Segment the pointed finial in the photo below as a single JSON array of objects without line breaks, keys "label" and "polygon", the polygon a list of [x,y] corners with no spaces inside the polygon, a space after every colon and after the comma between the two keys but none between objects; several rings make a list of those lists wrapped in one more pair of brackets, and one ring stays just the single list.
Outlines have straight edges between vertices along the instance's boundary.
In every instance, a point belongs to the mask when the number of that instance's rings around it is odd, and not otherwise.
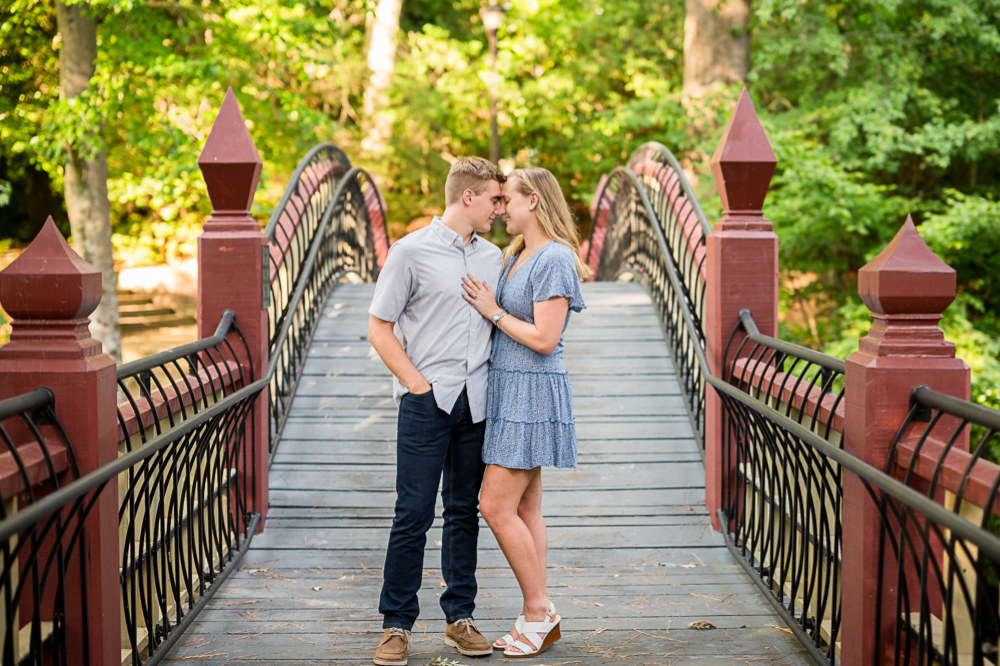
[{"label": "pointed finial", "polygon": [[246,125],[231,86],[227,92],[198,161],[206,183],[216,216],[223,214],[246,216],[251,206],[262,168],[262,161]]},{"label": "pointed finial", "polygon": [[871,312],[881,314],[940,314],[952,303],[956,293],[956,271],[939,258],[926,244],[908,214],[904,224],[890,243],[870,262],[859,271],[858,288],[860,297]]},{"label": "pointed finial", "polygon": [[745,87],[740,96],[735,110],[711,159],[711,168],[723,206],[723,215],[727,217],[762,216],[762,208],[776,165],[777,160],[748,93]]},{"label": "pointed finial", "polygon": [[0,272],[0,305],[15,319],[15,324],[20,320],[74,320],[86,318],[97,308],[102,296],[102,273],[86,262],[71,248],[49,216],[43,227],[29,246],[6,268]]}]

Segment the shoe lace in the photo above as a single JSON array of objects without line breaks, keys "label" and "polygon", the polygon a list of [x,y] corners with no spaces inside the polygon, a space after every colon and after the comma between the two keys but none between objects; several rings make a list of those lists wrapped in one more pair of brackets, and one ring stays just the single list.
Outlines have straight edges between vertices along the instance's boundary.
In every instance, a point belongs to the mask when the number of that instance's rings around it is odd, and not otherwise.
[{"label": "shoe lace", "polygon": [[388,634],[390,637],[395,636],[399,636],[409,639],[411,632],[397,627],[391,627]]},{"label": "shoe lace", "polygon": [[479,632],[478,628],[472,618],[466,618],[459,620],[455,623],[460,631],[464,629],[471,637],[474,629],[476,633],[480,633]]}]

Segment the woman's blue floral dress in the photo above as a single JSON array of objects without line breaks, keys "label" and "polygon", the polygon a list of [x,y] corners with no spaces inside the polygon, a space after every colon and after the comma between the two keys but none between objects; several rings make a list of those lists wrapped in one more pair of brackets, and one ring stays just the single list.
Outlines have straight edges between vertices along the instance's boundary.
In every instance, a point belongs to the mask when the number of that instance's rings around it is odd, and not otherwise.
[{"label": "woman's blue floral dress", "polygon": [[[577,448],[570,379],[562,361],[563,342],[561,337],[556,349],[547,356],[532,350],[497,329],[495,333],[488,383],[487,414],[483,458],[485,463],[513,469],[531,469],[538,467],[576,468]],[[570,310],[580,312],[584,307],[573,251],[553,240],[540,249],[521,266],[508,281],[507,277],[517,258],[513,257],[501,276],[497,296],[498,304],[519,320],[533,323],[533,304],[555,297],[568,297]],[[564,331],[571,315],[568,311]]]}]

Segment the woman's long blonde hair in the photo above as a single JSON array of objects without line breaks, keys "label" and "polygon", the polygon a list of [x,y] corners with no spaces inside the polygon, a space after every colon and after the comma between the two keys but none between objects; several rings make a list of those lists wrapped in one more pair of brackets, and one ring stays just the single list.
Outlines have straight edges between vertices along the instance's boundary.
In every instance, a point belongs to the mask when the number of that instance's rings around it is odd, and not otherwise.
[{"label": "woman's long blonde hair", "polygon": [[[578,274],[582,280],[591,274],[589,267],[584,263],[580,254],[577,226],[556,179],[549,170],[539,167],[528,167],[521,169],[517,169],[508,174],[508,182],[513,182],[517,190],[526,197],[533,193],[538,194],[539,202],[535,209],[536,216],[544,232],[549,238],[570,248],[574,255]],[[525,243],[523,235],[516,235],[504,251],[503,259],[505,268],[513,257],[524,249]]]}]

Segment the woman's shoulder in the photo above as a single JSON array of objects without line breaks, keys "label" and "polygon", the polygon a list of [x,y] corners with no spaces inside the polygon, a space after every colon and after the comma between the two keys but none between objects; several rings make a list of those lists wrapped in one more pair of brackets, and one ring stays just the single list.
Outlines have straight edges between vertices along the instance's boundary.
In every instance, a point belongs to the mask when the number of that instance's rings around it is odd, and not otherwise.
[{"label": "woman's shoulder", "polygon": [[540,258],[540,262],[545,264],[568,263],[575,268],[576,261],[573,251],[568,247],[557,241],[551,241],[543,254]]}]

